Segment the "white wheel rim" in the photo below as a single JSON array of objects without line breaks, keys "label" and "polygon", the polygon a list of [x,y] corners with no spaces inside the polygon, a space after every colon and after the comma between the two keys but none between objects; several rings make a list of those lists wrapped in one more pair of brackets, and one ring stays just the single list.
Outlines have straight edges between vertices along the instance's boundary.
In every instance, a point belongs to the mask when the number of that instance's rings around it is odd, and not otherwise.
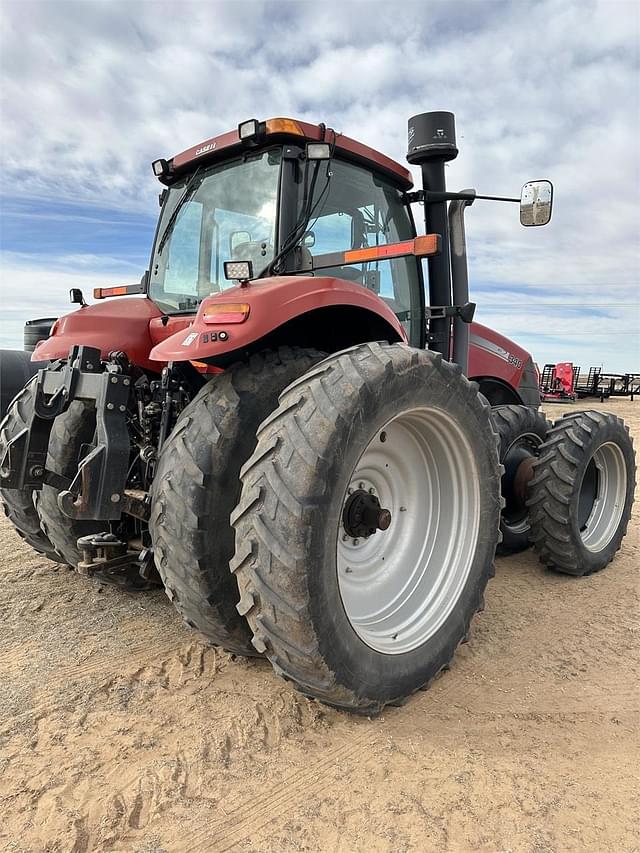
[{"label": "white wheel rim", "polygon": [[450,615],[465,587],[475,554],[479,530],[480,490],[477,462],[469,442],[456,422],[445,411],[420,407],[399,414],[378,431],[362,454],[351,477],[343,507],[350,497],[349,490],[373,491],[381,506],[391,511],[391,523],[387,530],[378,530],[367,538],[354,539],[346,533],[341,514],[337,545],[337,567],[339,588],[345,612],[355,632],[371,648],[385,654],[404,654],[422,645],[439,630]]},{"label": "white wheel rim", "polygon": [[593,506],[585,524],[580,533],[584,546],[593,552],[599,552],[609,544],[618,529],[626,501],[627,475],[624,457],[619,446],[610,441],[600,446],[594,454],[593,459],[598,472],[597,491]]}]

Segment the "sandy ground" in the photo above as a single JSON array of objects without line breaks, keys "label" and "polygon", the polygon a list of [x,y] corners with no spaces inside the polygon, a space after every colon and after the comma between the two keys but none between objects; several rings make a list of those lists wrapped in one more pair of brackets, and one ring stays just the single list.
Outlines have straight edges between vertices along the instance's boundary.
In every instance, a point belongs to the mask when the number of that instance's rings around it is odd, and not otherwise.
[{"label": "sandy ground", "polygon": [[[622,552],[605,572],[580,581],[545,571],[532,553],[499,560],[484,612],[476,619],[470,643],[460,648],[451,670],[402,708],[389,709],[378,720],[356,719],[304,699],[274,675],[266,662],[240,660],[208,647],[182,625],[162,592],[132,598],[33,556],[3,519],[0,527],[0,849],[10,851],[252,851],[529,851],[637,851],[639,740],[639,504]],[[640,437],[640,402],[608,402],[603,405],[625,417]],[[568,407],[547,407],[552,418]]]}]

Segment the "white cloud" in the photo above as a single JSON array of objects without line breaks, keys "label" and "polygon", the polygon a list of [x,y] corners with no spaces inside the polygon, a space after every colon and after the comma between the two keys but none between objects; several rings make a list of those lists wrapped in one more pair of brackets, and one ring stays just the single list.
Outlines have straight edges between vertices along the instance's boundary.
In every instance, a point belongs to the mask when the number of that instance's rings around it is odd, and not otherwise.
[{"label": "white cloud", "polygon": [[[616,330],[621,332],[619,361],[640,370],[632,332],[638,319],[639,281],[638,199],[640,186],[637,146],[639,134],[637,56],[639,6],[634,2],[575,0],[509,3],[241,2],[229,3],[7,2],[1,7],[3,80],[0,89],[0,145],[4,156],[0,187],[7,196],[63,199],[115,209],[154,212],[157,187],[148,165],[154,157],[170,155],[253,116],[290,115],[326,123],[404,162],[407,119],[415,112],[446,108],[456,112],[461,155],[447,170],[451,187],[476,186],[479,191],[514,195],[527,177],[550,176],[556,187],[554,219],[548,228],[520,230],[515,207],[478,201],[468,213],[471,282],[492,282],[498,288],[527,287],[533,302],[540,287],[555,289],[560,301],[626,301],[630,310],[608,311],[590,345],[600,355]],[[51,262],[20,258],[1,268],[5,299],[25,307],[38,305],[21,295],[15,281],[19,268],[34,281]],[[495,311],[487,295],[482,313],[513,337],[547,318],[539,311]],[[565,327],[567,347],[586,346],[571,331]],[[564,319],[553,318],[558,336],[562,336]],[[80,264],[73,262],[67,275],[79,276]]]}]

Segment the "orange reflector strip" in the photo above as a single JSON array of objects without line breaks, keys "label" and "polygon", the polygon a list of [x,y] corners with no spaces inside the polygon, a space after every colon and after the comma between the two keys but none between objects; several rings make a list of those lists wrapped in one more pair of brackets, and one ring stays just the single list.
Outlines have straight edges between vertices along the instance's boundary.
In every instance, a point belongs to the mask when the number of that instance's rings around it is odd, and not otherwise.
[{"label": "orange reflector strip", "polygon": [[223,303],[219,304],[213,303],[204,307],[203,316],[204,322],[209,324],[220,323],[241,323],[245,321],[249,315],[251,306],[247,303]]},{"label": "orange reflector strip", "polygon": [[280,133],[288,133],[303,136],[304,134],[301,128],[297,122],[291,119],[283,118],[274,118],[266,121],[266,130],[267,134]]},{"label": "orange reflector strip", "polygon": [[408,255],[414,255],[418,257],[427,257],[437,254],[439,250],[439,236],[435,234],[419,236],[412,240],[355,250],[349,250],[344,253],[344,264],[365,262],[378,259],[390,258]]},{"label": "orange reflector strip", "polygon": [[104,288],[95,288],[93,292],[93,297],[96,299],[100,299],[112,296],[126,295],[130,292],[128,286],[116,286],[118,287]]},{"label": "orange reflector strip", "polygon": [[440,250],[440,238],[438,234],[427,234],[415,238],[414,243],[414,254],[418,257],[427,257],[438,254]]}]

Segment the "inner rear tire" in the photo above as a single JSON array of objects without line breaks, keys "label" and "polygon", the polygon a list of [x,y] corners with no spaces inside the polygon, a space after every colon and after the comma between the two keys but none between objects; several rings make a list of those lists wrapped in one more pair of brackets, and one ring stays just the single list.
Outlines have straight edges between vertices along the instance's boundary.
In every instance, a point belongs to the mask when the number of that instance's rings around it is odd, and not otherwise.
[{"label": "inner rear tire", "polygon": [[[36,552],[55,562],[64,563],[63,557],[58,554],[47,535],[43,532],[33,498],[34,493],[32,489],[0,489],[0,495],[5,514],[11,522],[18,533]],[[2,457],[7,442],[26,427],[34,406],[36,377],[33,378],[14,399],[9,408],[6,416],[1,423],[0,434],[0,457]]]},{"label": "inner rear tire", "polygon": [[[71,480],[76,475],[83,444],[91,444],[94,439],[96,424],[95,406],[87,401],[73,400],[66,411],[54,419],[49,441],[46,465],[47,469]],[[104,521],[71,519],[63,513],[58,504],[59,490],[49,485],[43,485],[42,490],[36,494],[35,503],[42,528],[56,549],[70,566],[75,568],[83,557],[76,543],[80,537],[110,530],[109,523]],[[97,572],[92,576],[102,583],[134,592],[157,588],[158,584],[141,577],[136,566],[134,565],[119,573]]]},{"label": "inner rear tire", "polygon": [[505,504],[502,510],[500,527],[502,540],[497,549],[497,553],[503,555],[522,551],[530,547],[528,511],[526,505],[526,487],[527,475],[531,477],[531,467],[552,425],[543,414],[535,409],[521,405],[505,405],[492,408],[493,421],[500,440],[500,461],[504,468],[501,483],[502,496]]},{"label": "inner rear tire", "polygon": [[588,575],[601,570],[611,561],[620,547],[628,525],[634,498],[636,469],[633,445],[628,428],[621,419],[612,414],[595,411],[588,411],[568,415],[555,423],[541,449],[539,458],[534,465],[534,476],[529,485],[528,505],[532,540],[542,562],[554,570],[577,576]]},{"label": "inner rear tire", "polygon": [[277,673],[292,681],[301,692],[334,706],[365,714],[376,714],[388,703],[398,704],[448,666],[458,644],[467,638],[472,617],[483,605],[483,592],[492,571],[500,517],[500,479],[496,437],[487,403],[456,366],[429,352],[400,345],[370,343],[331,356],[283,392],[278,409],[259,427],[257,448],[242,470],[242,497],[231,519],[236,531],[236,553],[232,563],[242,595],[238,608],[252,626],[254,647],[267,655]]},{"label": "inner rear tire", "polygon": [[252,656],[259,654],[251,643],[251,631],[236,609],[239,597],[236,581],[229,571],[229,562],[234,552],[234,535],[228,519],[240,496],[240,467],[255,448],[257,427],[276,406],[280,392],[325,355],[317,351],[291,348],[254,354],[248,362],[238,363],[211,380],[185,409],[162,450],[153,484],[150,526],[156,563],[168,596],[187,624],[201,632],[211,642],[235,653]]}]

